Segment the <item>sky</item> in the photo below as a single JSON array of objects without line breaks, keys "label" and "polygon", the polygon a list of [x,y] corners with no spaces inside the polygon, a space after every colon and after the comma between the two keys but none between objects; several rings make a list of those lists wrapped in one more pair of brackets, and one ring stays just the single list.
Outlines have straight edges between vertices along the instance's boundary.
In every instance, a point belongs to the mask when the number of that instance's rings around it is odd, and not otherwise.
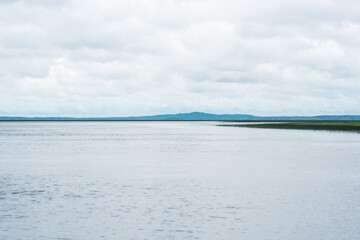
[{"label": "sky", "polygon": [[230,113],[264,115],[360,114],[360,0],[354,0],[137,0],[0,0],[0,116],[135,116],[198,111],[213,113]]}]

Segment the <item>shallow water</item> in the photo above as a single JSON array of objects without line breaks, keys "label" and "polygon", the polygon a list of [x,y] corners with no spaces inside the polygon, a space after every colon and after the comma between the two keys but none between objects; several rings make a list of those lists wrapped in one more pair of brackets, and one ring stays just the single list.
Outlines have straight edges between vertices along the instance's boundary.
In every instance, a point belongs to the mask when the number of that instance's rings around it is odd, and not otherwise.
[{"label": "shallow water", "polygon": [[209,239],[360,239],[360,206],[360,134],[334,132],[217,127],[215,122],[0,122],[0,239]]}]

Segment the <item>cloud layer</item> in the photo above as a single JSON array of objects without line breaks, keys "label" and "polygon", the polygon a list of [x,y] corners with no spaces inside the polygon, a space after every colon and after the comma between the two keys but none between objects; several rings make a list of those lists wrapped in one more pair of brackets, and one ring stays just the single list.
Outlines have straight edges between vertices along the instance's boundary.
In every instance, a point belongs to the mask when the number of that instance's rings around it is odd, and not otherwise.
[{"label": "cloud layer", "polygon": [[360,114],[360,2],[356,0],[304,0],[300,1],[232,0],[135,0],[131,1],[107,0],[101,1],[61,0],[0,0],[0,115],[83,116],[119,116],[198,111],[218,113],[246,113],[268,115]]}]

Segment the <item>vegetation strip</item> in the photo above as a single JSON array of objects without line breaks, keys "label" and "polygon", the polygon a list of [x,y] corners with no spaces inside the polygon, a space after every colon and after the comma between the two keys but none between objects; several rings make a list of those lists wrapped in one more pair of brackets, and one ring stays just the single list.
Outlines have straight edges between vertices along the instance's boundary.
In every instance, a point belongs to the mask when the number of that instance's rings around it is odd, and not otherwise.
[{"label": "vegetation strip", "polygon": [[222,124],[217,126],[236,127],[256,128],[279,129],[289,129],[310,130],[316,130],[339,131],[345,131],[360,132],[360,121],[338,121],[340,122],[334,121],[330,122],[326,121],[314,122],[316,121],[307,122],[304,121],[300,122],[292,122],[272,123],[268,122],[264,123],[246,124]]}]

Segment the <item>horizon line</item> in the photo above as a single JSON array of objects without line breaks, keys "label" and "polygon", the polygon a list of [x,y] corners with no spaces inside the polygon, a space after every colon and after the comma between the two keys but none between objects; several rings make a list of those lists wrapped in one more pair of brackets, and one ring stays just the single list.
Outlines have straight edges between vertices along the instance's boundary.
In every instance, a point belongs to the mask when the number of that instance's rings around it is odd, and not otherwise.
[{"label": "horizon line", "polygon": [[186,115],[189,114],[200,114],[216,116],[241,116],[258,117],[262,118],[273,117],[302,117],[306,118],[313,117],[327,117],[327,116],[331,117],[354,116],[360,116],[360,114],[327,114],[305,115],[259,115],[243,113],[217,113],[199,112],[195,111],[193,112],[185,112],[173,113],[155,114],[151,115],[127,116],[86,116],[82,117],[74,116],[36,116],[6,115],[0,115],[0,118],[11,118],[32,119],[50,119],[54,118],[63,119],[90,119],[88,120],[95,119],[115,119],[136,118],[166,116]]}]

